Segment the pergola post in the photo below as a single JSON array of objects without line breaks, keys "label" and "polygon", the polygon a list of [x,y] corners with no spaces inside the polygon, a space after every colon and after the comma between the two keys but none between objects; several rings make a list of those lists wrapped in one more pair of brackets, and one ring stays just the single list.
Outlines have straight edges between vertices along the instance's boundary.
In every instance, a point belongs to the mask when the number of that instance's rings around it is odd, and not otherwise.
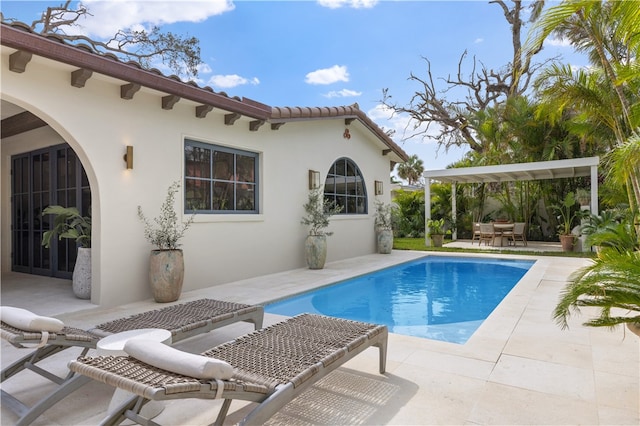
[{"label": "pergola post", "polygon": [[425,240],[425,247],[431,247],[431,241],[429,229],[427,225],[428,221],[431,219],[430,204],[430,200],[431,194],[430,187],[431,181],[428,177],[425,181]]},{"label": "pergola post", "polygon": [[597,165],[592,165],[590,169],[591,175],[591,195],[590,193],[591,213],[594,215],[598,215],[598,173],[597,169],[598,169]]},{"label": "pergola post", "polygon": [[456,227],[457,221],[457,182],[453,181],[455,182],[452,182],[452,225],[453,229],[452,234],[452,241],[456,241],[457,239],[457,225]]}]

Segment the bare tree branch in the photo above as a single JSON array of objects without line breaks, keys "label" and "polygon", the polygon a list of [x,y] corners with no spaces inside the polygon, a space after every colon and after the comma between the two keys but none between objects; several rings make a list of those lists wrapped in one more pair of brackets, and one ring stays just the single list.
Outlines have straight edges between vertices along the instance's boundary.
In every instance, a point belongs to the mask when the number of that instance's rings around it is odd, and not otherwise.
[{"label": "bare tree branch", "polygon": [[[79,20],[88,16],[93,16],[85,6],[80,3],[75,10],[70,7],[71,1],[67,0],[63,5],[55,7],[49,7],[44,11],[39,19],[33,21],[30,26],[32,31],[42,34],[55,34],[71,44],[85,43],[98,54],[112,53],[125,61],[133,60],[139,62],[144,68],[149,68],[154,60],[158,59],[165,63],[175,74],[183,74],[197,76],[197,68],[200,63],[200,51],[199,40],[194,37],[183,37],[170,32],[164,33],[156,26],[148,30],[141,30],[121,29],[110,39],[106,41],[94,40],[83,35],[73,34],[72,29],[79,26]],[[6,19],[2,16],[2,22],[16,22],[13,18]]]},{"label": "bare tree branch", "polygon": [[[495,4],[499,6],[511,28],[513,55],[512,62],[497,70],[489,69],[474,57],[470,64],[471,70],[466,76],[464,71],[468,53],[466,49],[459,58],[456,75],[450,75],[443,81],[446,87],[439,92],[434,83],[429,60],[423,57],[427,63],[426,77],[422,79],[411,71],[409,80],[416,82],[420,88],[413,95],[407,105],[401,106],[395,103],[389,94],[388,89],[384,89],[382,103],[397,113],[408,114],[412,121],[414,130],[423,129],[410,135],[409,138],[420,135],[426,137],[428,128],[435,122],[439,127],[439,133],[435,138],[445,149],[466,144],[474,151],[481,153],[488,149],[482,141],[478,139],[478,134],[472,123],[474,115],[505,102],[510,98],[523,95],[527,90],[533,76],[540,66],[531,64],[533,56],[540,50],[533,52],[522,52],[521,34],[524,23],[522,16],[523,5],[521,0],[511,0],[512,5],[508,5],[505,0],[490,0],[489,4]],[[537,17],[544,1],[537,0],[528,5],[533,9],[532,17]],[[462,100],[457,98],[460,88],[467,93]],[[446,96],[450,94],[457,97],[450,101]]]}]

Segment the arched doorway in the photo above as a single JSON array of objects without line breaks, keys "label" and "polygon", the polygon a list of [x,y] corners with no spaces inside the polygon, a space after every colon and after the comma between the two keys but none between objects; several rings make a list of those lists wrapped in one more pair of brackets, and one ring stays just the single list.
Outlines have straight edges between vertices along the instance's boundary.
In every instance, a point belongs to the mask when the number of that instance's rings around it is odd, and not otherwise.
[{"label": "arched doorway", "polygon": [[75,206],[83,215],[91,215],[91,191],[86,172],[77,154],[61,135],[35,114],[15,103],[1,99],[2,133],[1,137],[3,165],[8,167],[1,173],[8,184],[3,186],[3,199],[6,203],[2,215],[9,223],[3,225],[3,230],[10,238],[3,238],[3,253],[10,253],[10,260],[3,256],[3,269],[18,272],[70,279],[77,255],[77,248],[74,241],[66,239],[55,242],[49,250],[41,245],[43,233],[50,228],[52,218],[41,216],[42,210],[49,205]]}]

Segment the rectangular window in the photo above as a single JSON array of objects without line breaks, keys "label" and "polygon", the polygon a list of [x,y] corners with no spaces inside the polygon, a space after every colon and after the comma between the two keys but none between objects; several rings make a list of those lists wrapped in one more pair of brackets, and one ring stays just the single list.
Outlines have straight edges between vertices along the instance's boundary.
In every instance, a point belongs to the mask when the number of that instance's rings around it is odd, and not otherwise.
[{"label": "rectangular window", "polygon": [[258,154],[256,153],[187,140],[185,144],[185,213],[258,213],[258,187],[257,183],[258,169]]}]

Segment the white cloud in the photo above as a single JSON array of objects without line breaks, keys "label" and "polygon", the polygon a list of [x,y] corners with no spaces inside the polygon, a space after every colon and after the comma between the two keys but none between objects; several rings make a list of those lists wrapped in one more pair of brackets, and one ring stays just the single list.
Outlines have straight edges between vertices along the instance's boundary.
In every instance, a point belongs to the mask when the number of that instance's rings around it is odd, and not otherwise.
[{"label": "white cloud", "polygon": [[375,6],[378,2],[378,0],[318,0],[318,4],[322,6],[334,9],[343,7],[362,8],[371,8]]},{"label": "white cloud", "polygon": [[357,97],[362,95],[362,92],[358,92],[353,90],[345,89],[343,89],[339,91],[331,91],[324,95],[324,96],[328,98],[345,97]]},{"label": "white cloud", "polygon": [[212,16],[217,15],[233,10],[235,6],[231,0],[185,1],[156,1],[152,0],[142,1],[118,0],[84,0],[83,4],[87,7],[92,16],[88,16],[78,23],[84,28],[84,34],[92,37],[105,38],[111,37],[120,29],[126,29],[132,27],[142,28],[147,26],[169,24],[177,22],[201,22]]},{"label": "white cloud", "polygon": [[474,44],[478,44],[484,42],[484,39],[482,38],[477,38],[474,40]]},{"label": "white cloud", "polygon": [[256,85],[260,83],[259,79],[255,78],[249,79],[234,74],[232,75],[214,75],[208,80],[208,84],[218,88],[226,89],[231,88],[242,85],[249,84]]},{"label": "white cloud", "polygon": [[311,72],[306,75],[305,82],[309,84],[315,84],[326,85],[334,83],[340,81],[345,82],[349,82],[349,75],[347,71],[347,66],[342,66],[335,65],[330,68],[321,69]]},{"label": "white cloud", "polygon": [[568,39],[564,38],[558,38],[555,37],[551,38],[547,38],[544,43],[551,46],[566,47],[570,47],[571,43]]},{"label": "white cloud", "polygon": [[209,65],[205,63],[202,63],[197,66],[198,74],[208,74],[212,72],[213,71]]}]

